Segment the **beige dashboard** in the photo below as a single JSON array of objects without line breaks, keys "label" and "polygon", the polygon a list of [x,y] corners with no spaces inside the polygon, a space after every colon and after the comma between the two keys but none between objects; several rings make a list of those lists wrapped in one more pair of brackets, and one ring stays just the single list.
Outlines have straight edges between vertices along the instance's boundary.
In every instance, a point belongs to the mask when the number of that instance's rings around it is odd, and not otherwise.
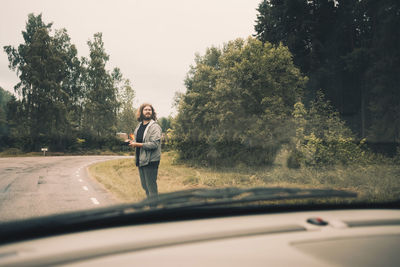
[{"label": "beige dashboard", "polygon": [[[203,219],[119,227],[96,230],[60,235],[3,245],[0,249],[0,266],[36,266],[55,265],[78,266],[400,266],[400,210],[338,210],[330,211],[296,212]],[[322,221],[327,225],[316,225]]]}]

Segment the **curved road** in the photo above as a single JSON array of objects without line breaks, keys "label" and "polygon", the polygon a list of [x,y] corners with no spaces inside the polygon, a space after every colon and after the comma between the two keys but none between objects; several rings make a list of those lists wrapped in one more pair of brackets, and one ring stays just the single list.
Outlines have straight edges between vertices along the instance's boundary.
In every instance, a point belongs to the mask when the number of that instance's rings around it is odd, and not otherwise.
[{"label": "curved road", "polygon": [[102,161],[113,159],[124,158],[120,156],[65,156],[47,157],[30,157],[0,158],[0,222],[5,221],[46,215],[110,205],[117,204],[117,200],[96,181],[88,176],[86,167],[91,164]]}]

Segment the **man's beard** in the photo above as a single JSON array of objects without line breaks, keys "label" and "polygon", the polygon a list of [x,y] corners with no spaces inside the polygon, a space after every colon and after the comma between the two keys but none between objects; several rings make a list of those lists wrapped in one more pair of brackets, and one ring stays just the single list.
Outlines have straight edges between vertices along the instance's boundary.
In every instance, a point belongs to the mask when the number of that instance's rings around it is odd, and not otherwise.
[{"label": "man's beard", "polygon": [[151,120],[152,115],[150,114],[146,114],[148,115],[143,115],[143,119],[146,120]]}]

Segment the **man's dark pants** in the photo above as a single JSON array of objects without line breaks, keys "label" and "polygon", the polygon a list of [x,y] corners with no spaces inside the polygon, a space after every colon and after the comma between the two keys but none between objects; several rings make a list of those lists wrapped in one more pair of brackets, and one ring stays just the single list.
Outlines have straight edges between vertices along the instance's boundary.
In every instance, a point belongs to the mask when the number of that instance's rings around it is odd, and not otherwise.
[{"label": "man's dark pants", "polygon": [[141,181],[142,186],[146,193],[146,197],[157,196],[158,194],[157,179],[158,169],[158,165],[154,165],[150,164],[150,165],[139,167],[139,173]]}]

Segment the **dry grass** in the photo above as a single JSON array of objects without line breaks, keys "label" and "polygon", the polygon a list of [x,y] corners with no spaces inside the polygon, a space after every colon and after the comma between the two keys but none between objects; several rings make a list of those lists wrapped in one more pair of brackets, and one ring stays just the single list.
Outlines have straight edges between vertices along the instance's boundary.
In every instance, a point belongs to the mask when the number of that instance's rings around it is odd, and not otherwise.
[{"label": "dry grass", "polygon": [[[89,173],[109,190],[120,200],[124,202],[134,202],[145,198],[145,193],[141,186],[138,170],[136,166],[133,158],[128,159],[121,159],[103,162],[89,166]],[[195,177],[197,174],[195,169],[187,167],[183,165],[173,165],[173,156],[169,153],[163,153],[162,161],[159,168],[158,181],[159,192],[162,193],[185,189],[193,187],[192,183],[185,181],[191,177]]]},{"label": "dry grass", "polygon": [[[359,193],[360,197],[369,201],[379,201],[400,198],[400,166],[392,164],[387,164],[363,166],[338,166],[334,168],[316,169],[312,168],[288,169],[284,163],[285,156],[278,156],[273,167],[253,167],[239,166],[235,168],[220,169],[200,167],[193,167],[176,163],[174,152],[167,152],[162,155],[158,178],[159,193],[162,193],[191,188],[206,187],[251,187],[255,186],[317,188],[329,188],[350,190]],[[91,166],[89,170],[92,175],[119,199],[124,202],[139,201],[145,197],[144,191],[141,187],[138,172],[133,159],[123,159],[99,163]]]}]

